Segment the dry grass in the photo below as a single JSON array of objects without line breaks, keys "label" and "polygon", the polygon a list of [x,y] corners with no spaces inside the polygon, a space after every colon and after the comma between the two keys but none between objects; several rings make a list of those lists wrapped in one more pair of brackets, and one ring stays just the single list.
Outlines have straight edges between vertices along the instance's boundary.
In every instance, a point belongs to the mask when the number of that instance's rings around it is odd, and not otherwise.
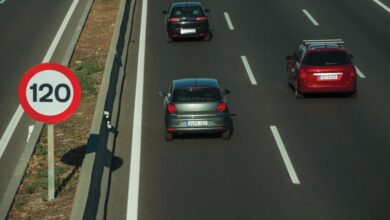
[{"label": "dry grass", "polygon": [[79,174],[79,168],[84,157],[86,145],[96,102],[105,61],[108,51],[120,0],[96,0],[93,5],[88,19],[78,43],[73,57],[70,66],[78,77],[83,89],[83,94],[82,101],[77,111],[71,118],[64,122],[55,125],[55,161],[56,187],[57,195],[54,201],[50,202],[47,201],[47,148],[46,130],[44,130],[41,138],[32,157],[27,170],[26,175],[20,187],[8,219],[69,219],[71,209]]}]

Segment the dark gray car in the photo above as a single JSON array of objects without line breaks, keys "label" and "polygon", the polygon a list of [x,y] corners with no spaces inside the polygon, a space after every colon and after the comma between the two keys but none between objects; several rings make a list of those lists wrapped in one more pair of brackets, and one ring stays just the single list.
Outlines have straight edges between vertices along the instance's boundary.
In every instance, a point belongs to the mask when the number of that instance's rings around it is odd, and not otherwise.
[{"label": "dark gray car", "polygon": [[172,81],[168,93],[160,92],[160,95],[164,97],[165,123],[166,127],[165,134],[165,139],[169,141],[173,140],[174,135],[186,133],[221,133],[224,140],[230,139],[232,127],[232,123],[225,95],[230,92],[227,90],[223,90],[216,79],[202,78],[191,78],[187,79],[181,79]]}]

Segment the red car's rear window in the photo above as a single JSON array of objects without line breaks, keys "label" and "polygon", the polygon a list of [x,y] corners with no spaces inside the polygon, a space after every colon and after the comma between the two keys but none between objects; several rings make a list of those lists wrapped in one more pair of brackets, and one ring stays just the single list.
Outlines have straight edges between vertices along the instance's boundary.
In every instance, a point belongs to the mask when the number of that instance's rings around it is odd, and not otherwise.
[{"label": "red car's rear window", "polygon": [[340,51],[316,51],[318,52],[314,52],[307,54],[302,63],[303,65],[314,66],[329,66],[342,65],[346,65],[351,64],[351,60],[349,56],[346,52]]}]

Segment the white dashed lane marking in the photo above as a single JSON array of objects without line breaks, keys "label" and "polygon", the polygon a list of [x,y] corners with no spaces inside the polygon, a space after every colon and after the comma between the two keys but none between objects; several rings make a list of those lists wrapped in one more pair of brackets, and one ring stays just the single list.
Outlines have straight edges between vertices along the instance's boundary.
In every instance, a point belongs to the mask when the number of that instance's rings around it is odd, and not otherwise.
[{"label": "white dashed lane marking", "polygon": [[389,13],[390,13],[390,8],[386,5],[380,1],[378,0],[373,0],[374,2],[380,6]]},{"label": "white dashed lane marking", "polygon": [[253,85],[257,85],[257,82],[253,74],[252,70],[246,57],[247,56],[241,56],[241,58],[247,73],[252,84]]},{"label": "white dashed lane marking", "polygon": [[299,179],[295,171],[292,163],[289,157],[286,149],[278,131],[277,127],[272,125],[271,127],[270,125],[271,130],[278,147],[281,154],[284,162],[293,184],[299,185],[300,183]]},{"label": "white dashed lane marking", "polygon": [[228,12],[224,12],[224,15],[227,22],[228,26],[230,30],[234,30],[234,27],[231,20],[229,15]]},{"label": "white dashed lane marking", "polygon": [[357,73],[360,78],[366,78],[366,77],[360,69],[356,66],[355,66]]},{"label": "white dashed lane marking", "polygon": [[319,24],[309,12],[305,9],[302,10],[303,12],[315,26],[319,26]]}]

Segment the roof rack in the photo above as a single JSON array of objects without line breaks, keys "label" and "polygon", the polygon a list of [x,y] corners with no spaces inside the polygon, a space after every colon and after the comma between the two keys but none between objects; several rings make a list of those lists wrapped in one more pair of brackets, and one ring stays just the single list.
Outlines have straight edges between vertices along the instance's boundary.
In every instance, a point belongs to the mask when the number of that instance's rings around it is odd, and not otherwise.
[{"label": "roof rack", "polygon": [[325,46],[334,44],[340,46],[338,47],[343,47],[344,43],[345,42],[341,39],[322,39],[318,40],[303,40],[303,44],[306,46],[317,45],[325,45]]}]

